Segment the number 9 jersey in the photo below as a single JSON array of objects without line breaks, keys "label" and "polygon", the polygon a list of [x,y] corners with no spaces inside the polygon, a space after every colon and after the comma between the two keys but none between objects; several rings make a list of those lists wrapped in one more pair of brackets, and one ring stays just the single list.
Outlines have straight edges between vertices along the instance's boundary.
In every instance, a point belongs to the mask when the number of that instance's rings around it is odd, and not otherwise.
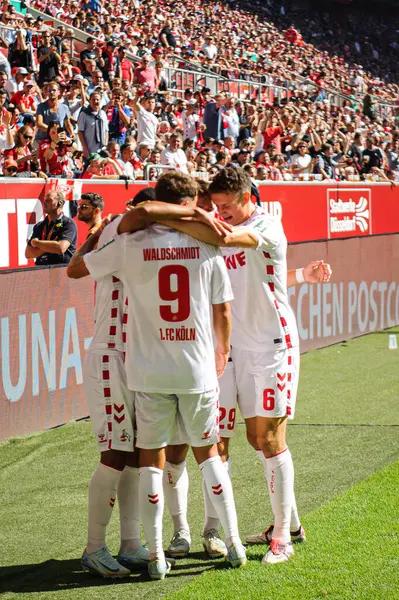
[{"label": "number 9 jersey", "polygon": [[154,225],[147,229],[131,234],[117,235],[107,244],[84,257],[87,268],[95,280],[110,274],[120,278],[129,300],[125,367],[127,374],[128,387],[132,390],[167,394],[183,393],[201,393],[217,388],[212,321],[212,305],[226,302],[233,299],[229,278],[220,250],[162,225]]}]

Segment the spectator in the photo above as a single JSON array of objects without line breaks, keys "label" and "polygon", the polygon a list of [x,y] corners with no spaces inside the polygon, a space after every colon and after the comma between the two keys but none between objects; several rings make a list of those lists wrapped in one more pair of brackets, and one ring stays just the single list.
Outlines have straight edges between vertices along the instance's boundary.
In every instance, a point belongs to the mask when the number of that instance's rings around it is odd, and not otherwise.
[{"label": "spectator", "polygon": [[210,35],[206,35],[205,38],[205,42],[202,47],[202,51],[206,57],[207,58],[212,61],[216,58],[218,52],[217,48],[213,42],[213,37]]},{"label": "spectator", "polygon": [[72,149],[72,141],[68,138],[64,129],[56,122],[52,122],[48,129],[48,137],[40,142],[38,152],[40,162],[41,170],[51,177],[74,177],[69,165],[69,158],[68,154]]},{"label": "spectator", "polygon": [[64,195],[59,191],[51,191],[46,194],[43,204],[43,210],[46,215],[45,219],[40,221],[34,225],[31,237],[28,241],[25,253],[26,258],[30,259],[34,257],[36,265],[44,265],[67,264],[70,260],[76,249],[77,235],[77,228],[75,222],[70,218],[64,215],[62,211],[65,203]]},{"label": "spectator", "polygon": [[[86,164],[86,168],[82,176],[82,179],[95,179],[110,180],[127,179],[123,172],[123,171],[118,162],[109,157],[103,159],[98,153],[93,153],[88,158]],[[113,174],[107,174],[105,170],[110,164],[113,168]]]},{"label": "spectator", "polygon": [[94,38],[90,36],[86,40],[86,48],[80,52],[80,66],[83,71],[85,68],[85,61],[87,59],[96,61],[96,67],[100,68],[104,66],[102,57],[100,57],[100,53],[98,47],[96,46],[96,42]]},{"label": "spectator", "polygon": [[147,92],[151,94],[154,94],[157,88],[158,82],[157,74],[155,69],[151,65],[151,57],[147,54],[142,57],[141,61],[141,65],[134,70],[134,84],[137,84],[142,87],[143,92]]},{"label": "spectator", "polygon": [[106,47],[102,54],[103,65],[102,69],[104,80],[110,82],[116,77],[121,79],[121,72],[119,56],[115,50],[115,43],[113,40],[109,40],[106,45]]},{"label": "spectator", "polygon": [[118,56],[120,63],[121,77],[123,82],[127,82],[128,86],[129,86],[133,83],[133,79],[134,75],[133,68],[131,62],[127,59],[126,54],[126,49],[121,45],[118,49]]},{"label": "spectator", "polygon": [[197,101],[194,99],[190,99],[187,103],[186,109],[182,113],[183,130],[184,134],[184,140],[188,139],[190,140],[197,141],[198,136],[199,120],[200,120],[197,111]]},{"label": "spectator", "polygon": [[204,132],[204,139],[208,141],[210,137],[219,140],[223,140],[225,136],[224,131],[225,128],[222,116],[223,113],[222,108],[226,102],[225,93],[217,93],[214,97],[214,99],[207,102],[203,117],[203,122],[206,128]]},{"label": "spectator", "polygon": [[42,85],[47,81],[47,82],[52,80],[59,76],[59,70],[60,56],[54,43],[54,41],[49,31],[45,31],[42,36],[42,43],[37,50],[37,54],[39,65],[39,84]]},{"label": "spectator", "polygon": [[313,166],[312,163],[312,159],[308,151],[308,147],[306,142],[300,142],[297,148],[298,152],[291,157],[290,166],[291,164],[291,170],[295,177],[296,176],[306,174],[311,174]]},{"label": "spectator", "polygon": [[331,144],[323,144],[314,169],[314,172],[322,175],[323,179],[327,180],[331,180],[335,178],[335,170],[336,164],[332,158],[333,150]]},{"label": "spectator", "polygon": [[140,144],[147,143],[152,150],[156,144],[156,134],[158,123],[157,117],[153,114],[155,107],[155,98],[151,95],[146,95],[139,104],[139,94],[136,94],[133,100],[132,107],[136,115],[138,131],[137,136],[137,142]]},{"label": "spectator", "polygon": [[118,161],[123,170],[123,174],[127,176],[130,181],[135,179],[134,169],[131,161],[133,160],[135,154],[133,146],[124,143],[121,147],[121,157]]},{"label": "spectator", "polygon": [[101,94],[94,92],[90,95],[89,107],[82,109],[79,115],[78,122],[78,136],[83,149],[83,156],[86,157],[101,150],[108,145],[108,121],[106,113],[101,108]]},{"label": "spectator", "polygon": [[37,161],[38,153],[32,149],[32,145],[34,137],[34,130],[29,126],[25,125],[17,131],[14,137],[15,139],[15,145],[10,149],[4,150],[4,157],[12,159],[17,162],[18,168],[18,173],[23,172],[37,171]]},{"label": "spectator", "polygon": [[37,122],[37,132],[36,136],[37,140],[46,139],[49,125],[53,122],[59,122],[62,128],[63,126],[72,140],[75,138],[73,127],[70,120],[70,110],[65,104],[60,102],[60,86],[57,82],[53,81],[48,85],[48,100],[39,104],[37,108],[36,116]]},{"label": "spectator", "polygon": [[363,152],[362,157],[363,173],[369,173],[374,167],[379,169],[383,167],[384,158],[380,149],[375,146],[375,141],[372,137],[368,137],[366,141],[366,148]]},{"label": "spectator", "polygon": [[187,174],[187,159],[185,154],[182,148],[182,139],[180,135],[176,133],[171,133],[168,146],[161,151],[161,164],[164,165],[173,166],[175,169]]},{"label": "spectator", "polygon": [[110,102],[103,108],[107,116],[108,122],[109,139],[114,140],[121,144],[125,143],[127,129],[130,125],[131,119],[131,113],[129,107],[124,104],[125,93],[122,88],[113,88]]},{"label": "spectator", "polygon": [[24,82],[23,89],[15,93],[11,98],[11,103],[18,108],[23,117],[27,114],[34,115],[36,114],[37,106],[35,99],[34,93],[35,89],[35,84],[32,80],[28,80]]},{"label": "spectator", "polygon": [[172,48],[172,50],[175,50],[177,44],[176,39],[172,31],[172,21],[168,19],[159,34],[159,39],[162,45],[167,48]]}]

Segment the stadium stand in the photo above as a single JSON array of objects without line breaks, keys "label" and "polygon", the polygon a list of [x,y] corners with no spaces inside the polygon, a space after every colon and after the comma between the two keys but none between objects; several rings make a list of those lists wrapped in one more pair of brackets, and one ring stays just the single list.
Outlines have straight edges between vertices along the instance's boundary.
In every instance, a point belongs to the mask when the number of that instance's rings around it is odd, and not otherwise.
[{"label": "stadium stand", "polygon": [[394,22],[374,11],[359,18],[347,8],[337,12],[301,11],[294,2],[209,1],[189,0],[183,4],[174,1],[134,0],[119,5],[94,0],[81,4],[76,2],[36,0],[28,7],[29,13],[22,15],[5,2],[0,23],[2,50],[0,54],[0,146],[4,176],[78,177],[102,179],[156,179],[165,168],[175,167],[207,181],[228,164],[238,164],[247,170],[254,181],[329,180],[361,180],[394,181],[399,178],[399,132],[397,128],[399,89],[397,85],[399,44]]}]

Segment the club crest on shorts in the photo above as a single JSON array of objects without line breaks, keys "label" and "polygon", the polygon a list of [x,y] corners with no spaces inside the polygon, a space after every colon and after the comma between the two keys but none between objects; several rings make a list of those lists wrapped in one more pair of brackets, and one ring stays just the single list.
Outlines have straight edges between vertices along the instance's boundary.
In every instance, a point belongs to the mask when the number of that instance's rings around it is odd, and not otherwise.
[{"label": "club crest on shorts", "polygon": [[204,432],[203,433],[202,440],[209,440],[210,438],[210,432],[208,431]]},{"label": "club crest on shorts", "polygon": [[125,430],[127,429],[123,429],[121,434],[120,437],[120,441],[123,442],[130,442],[131,438],[131,435]]},{"label": "club crest on shorts", "polygon": [[97,438],[99,443],[105,443],[106,441],[106,435],[103,433],[99,434],[98,433]]}]

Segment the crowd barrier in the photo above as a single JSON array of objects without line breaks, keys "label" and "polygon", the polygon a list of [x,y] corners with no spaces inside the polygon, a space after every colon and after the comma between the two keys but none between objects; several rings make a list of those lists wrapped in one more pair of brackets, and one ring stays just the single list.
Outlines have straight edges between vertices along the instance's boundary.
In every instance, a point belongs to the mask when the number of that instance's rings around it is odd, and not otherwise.
[{"label": "crowd barrier", "polygon": [[[294,243],[333,239],[344,239],[352,237],[399,233],[399,187],[387,183],[313,182],[268,182],[259,186],[260,196],[265,208],[272,214],[281,218],[289,242]],[[51,179],[46,185],[42,181],[2,179],[0,183],[0,270],[34,265],[25,258],[26,239],[31,235],[34,224],[43,217],[42,202],[45,193],[54,186],[63,191],[68,201],[79,199],[82,191],[96,191],[105,198],[105,214],[123,212],[126,201],[132,198],[141,189],[149,184],[145,182],[135,183],[104,181],[71,180]],[[79,240],[83,241],[87,234],[86,226],[78,222]],[[69,214],[70,207],[67,201],[64,211]]]},{"label": "crowd barrier", "polygon": [[[0,273],[1,342],[0,425],[0,440],[43,430],[88,415],[82,384],[82,362],[92,334],[93,320],[94,285],[91,279],[68,280],[64,267],[4,271]],[[399,235],[383,235],[289,245],[288,268],[297,268],[313,260],[322,258],[331,263],[334,273],[332,282],[321,285],[298,285],[289,289],[290,302],[296,314],[301,342],[302,351],[319,348],[366,333],[399,324]]]}]

